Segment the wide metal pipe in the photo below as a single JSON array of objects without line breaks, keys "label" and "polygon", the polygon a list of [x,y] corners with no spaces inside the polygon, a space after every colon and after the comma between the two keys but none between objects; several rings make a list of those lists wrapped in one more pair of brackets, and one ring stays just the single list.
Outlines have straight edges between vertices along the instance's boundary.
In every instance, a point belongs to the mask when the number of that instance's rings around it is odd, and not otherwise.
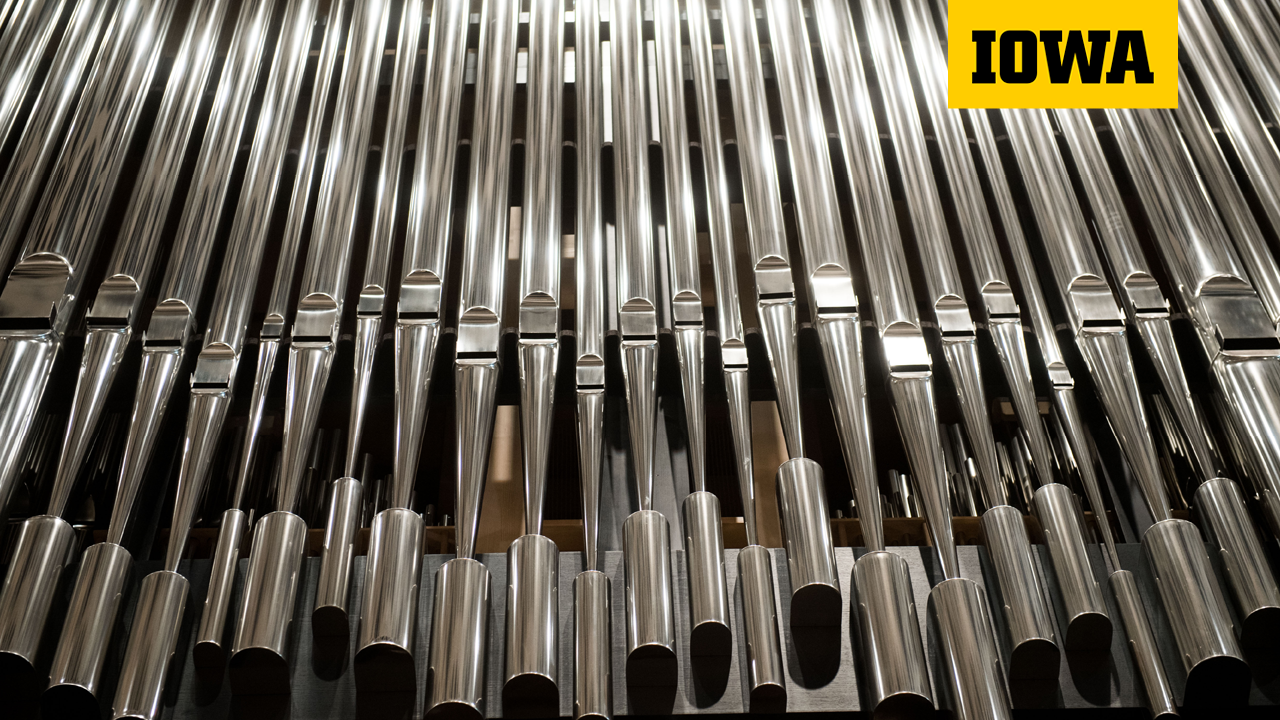
[{"label": "wide metal pipe", "polygon": [[1225,599],[1213,573],[1199,529],[1188,521],[1174,519],[1155,523],[1144,533],[1142,540],[1187,678],[1182,704],[1189,707],[1211,704],[1223,706],[1242,705],[1246,702],[1251,675],[1242,655]]},{"label": "wide metal pipe", "polygon": [[1252,525],[1243,494],[1236,483],[1225,478],[1215,478],[1201,484],[1194,496],[1193,501],[1207,539],[1216,546],[1224,567],[1224,573],[1242,619],[1239,637],[1241,644],[1247,647],[1275,647],[1280,634],[1280,595],[1257,532]]},{"label": "wide metal pipe", "polygon": [[1011,680],[1032,679],[1056,681],[1059,676],[1061,655],[1057,647],[1052,617],[1049,613],[1034,555],[1027,535],[1024,517],[1020,511],[1008,505],[1000,505],[990,509],[981,516],[980,524],[997,581],[1009,633],[1008,673]]},{"label": "wide metal pipe", "polygon": [[354,667],[358,691],[393,692],[413,691],[417,686],[414,658],[416,625],[421,574],[423,525],[421,516],[409,509],[393,508],[378,514],[372,523],[366,570],[365,608],[361,616]]},{"label": "wide metal pipe", "polygon": [[[729,607],[723,555],[723,533],[719,500],[713,493],[703,491],[690,493],[683,503],[683,515],[685,534],[685,552],[688,575],[690,611],[690,655],[727,656],[732,652],[732,634],[729,628]],[[760,587],[754,591],[759,595]]]},{"label": "wide metal pipe", "polygon": [[844,605],[840,590],[821,467],[811,459],[799,458],[787,461],[779,467],[776,480],[779,508],[787,551],[791,598],[791,615],[788,621],[792,627],[807,626],[841,627]]},{"label": "wide metal pipe", "polygon": [[131,574],[133,558],[125,548],[111,543],[98,543],[84,553],[59,644],[52,663],[49,688],[42,697],[42,707],[52,716],[75,709],[95,706],[109,645],[115,628],[116,615]]},{"label": "wide metal pipe", "polygon": [[851,578],[857,636],[863,651],[859,653],[869,707],[876,717],[914,717],[934,712],[934,698],[929,679],[908,565],[901,556],[885,551],[866,553],[855,562]]},{"label": "wide metal pipe", "polygon": [[73,560],[75,551],[75,534],[70,524],[58,517],[43,515],[30,518],[22,524],[3,589],[0,593],[0,607],[6,610],[0,618],[0,655],[8,659],[8,664],[21,663],[26,669],[33,670],[37,667],[37,655],[46,620],[60,582]]},{"label": "wide metal pipe", "polygon": [[[289,628],[294,612],[293,606],[299,581],[300,567],[306,548],[306,525],[302,519],[289,512],[277,511],[265,515],[256,523],[250,557],[269,558],[273,562],[250,563],[245,576],[244,599],[233,637],[229,667],[229,679],[233,694],[275,694],[288,691],[292,673],[288,661]],[[266,548],[271,548],[275,551],[267,555]],[[250,616],[249,609],[259,610]]]},{"label": "wide metal pipe", "polygon": [[456,558],[445,563],[437,573],[435,599],[432,616],[432,632],[427,673],[426,717],[469,718],[480,720],[485,717],[485,683],[488,648],[487,637],[490,596],[490,573],[479,561],[466,558]]},{"label": "wide metal pipe", "polygon": [[1064,647],[1069,650],[1103,650],[1111,646],[1112,627],[1100,589],[1088,562],[1084,526],[1074,494],[1064,484],[1052,483],[1041,487],[1033,496],[1034,510],[1041,523],[1066,612]]},{"label": "wide metal pipe", "polygon": [[507,553],[508,563],[506,657],[504,676],[503,703],[505,714],[532,717],[554,717],[559,713],[558,666],[559,551],[554,542],[542,535],[524,535],[513,542]]},{"label": "wide metal pipe", "polygon": [[122,664],[112,708],[113,720],[135,719],[148,720],[160,717],[162,708],[161,703],[168,669],[173,660],[189,584],[187,579],[175,572],[159,571],[146,576],[141,583],[138,596],[138,612],[134,619],[135,631],[130,640]]},{"label": "wide metal pipe", "polygon": [[985,594],[977,582],[964,578],[953,578],[941,582],[929,593],[929,618],[937,633],[939,658],[943,666],[941,674],[945,679],[942,705],[948,706],[956,720],[991,720],[1012,718],[1004,673],[994,639]]},{"label": "wide metal pipe", "polygon": [[674,687],[677,681],[678,661],[676,652],[675,619],[672,604],[671,564],[668,523],[664,516],[653,510],[641,510],[629,516],[623,523],[623,543],[626,585],[626,678],[630,686]]}]

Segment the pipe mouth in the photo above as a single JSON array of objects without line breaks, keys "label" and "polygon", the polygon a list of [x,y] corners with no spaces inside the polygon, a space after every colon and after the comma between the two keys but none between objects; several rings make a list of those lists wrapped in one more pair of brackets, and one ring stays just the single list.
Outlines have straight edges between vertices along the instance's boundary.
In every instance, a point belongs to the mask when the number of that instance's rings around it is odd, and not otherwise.
[{"label": "pipe mouth", "polygon": [[715,620],[707,620],[694,627],[690,634],[690,656],[695,657],[722,657],[731,655],[733,647],[733,633],[727,625]]},{"label": "pipe mouth", "polygon": [[1061,653],[1057,645],[1050,640],[1043,638],[1031,638],[1017,645],[1011,652],[1009,664],[1009,681],[1024,680],[1055,681],[1060,677]]},{"label": "pipe mouth", "polygon": [[424,713],[424,718],[429,718],[443,720],[485,720],[483,715],[477,707],[471,704],[459,701],[446,701],[438,704]]},{"label": "pipe mouth", "polygon": [[515,675],[506,680],[502,692],[503,716],[528,718],[555,717],[559,715],[559,689],[554,679],[542,673],[529,672]]},{"label": "pipe mouth", "polygon": [[930,698],[913,692],[900,692],[885,697],[873,710],[871,716],[875,720],[922,720],[936,716],[938,712]]},{"label": "pipe mouth", "polygon": [[1280,647],[1280,607],[1270,606],[1256,609],[1243,619],[1240,640],[1242,646],[1252,649],[1268,649]]},{"label": "pipe mouth", "polygon": [[193,649],[193,665],[198,668],[207,669],[221,669],[227,661],[227,644],[205,640],[196,644]]},{"label": "pipe mouth", "polygon": [[748,712],[753,714],[764,713],[786,713],[787,701],[787,692],[784,686],[773,682],[765,682],[751,689],[749,696],[749,705]]},{"label": "pipe mouth", "polygon": [[845,603],[839,589],[826,583],[814,582],[793,590],[791,598],[789,624],[793,628],[840,627]]},{"label": "pipe mouth", "polygon": [[314,608],[311,619],[312,633],[316,636],[323,636],[327,639],[332,640],[336,638],[349,637],[350,633],[350,615],[345,608],[331,605]]},{"label": "pipe mouth", "polygon": [[91,691],[80,685],[67,683],[50,686],[42,695],[40,703],[42,717],[66,720],[99,720],[102,712],[98,700]]},{"label": "pipe mouth", "polygon": [[1247,705],[1251,682],[1251,672],[1246,662],[1239,658],[1227,655],[1219,655],[1204,659],[1194,666],[1188,673],[1182,705],[1189,708],[1194,707],[1200,708],[1243,707]]},{"label": "pipe mouth", "polygon": [[232,695],[284,695],[290,693],[291,681],[291,671],[288,661],[275,651],[262,647],[252,647],[239,650],[230,659],[228,672]]},{"label": "pipe mouth", "polygon": [[394,642],[376,642],[360,649],[356,654],[353,662],[355,683],[358,693],[399,693],[414,692],[416,688],[416,668],[413,654],[407,649]]},{"label": "pipe mouth", "polygon": [[1064,649],[1070,652],[1105,652],[1111,648],[1112,642],[1113,625],[1110,618],[1106,614],[1094,612],[1085,612],[1076,616],[1069,621],[1064,636]]},{"label": "pipe mouth", "polygon": [[627,656],[625,669],[627,684],[633,687],[675,687],[678,680],[678,660],[674,649],[659,643],[649,643],[635,647]]}]

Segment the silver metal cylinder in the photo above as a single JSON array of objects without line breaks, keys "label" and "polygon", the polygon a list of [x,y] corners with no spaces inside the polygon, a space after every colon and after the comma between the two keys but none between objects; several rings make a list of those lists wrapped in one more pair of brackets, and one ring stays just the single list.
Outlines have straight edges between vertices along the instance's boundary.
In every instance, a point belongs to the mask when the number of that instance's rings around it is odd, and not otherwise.
[{"label": "silver metal cylinder", "polygon": [[1214,478],[1203,483],[1194,495],[1194,504],[1208,539],[1216,546],[1242,621],[1240,640],[1242,645],[1256,647],[1275,647],[1280,640],[1280,593],[1256,531],[1251,523],[1242,493],[1235,482],[1224,478]]},{"label": "silver metal cylinder", "polygon": [[438,572],[432,619],[432,628],[427,679],[426,717],[465,717],[480,720],[485,717],[485,666],[487,655],[487,631],[490,597],[490,574],[483,564],[473,559],[457,558],[445,563]]},{"label": "silver metal cylinder", "polygon": [[805,458],[795,458],[783,463],[778,469],[776,482],[780,513],[787,552],[791,597],[789,622],[793,626],[840,626],[844,610],[836,566],[822,470],[816,462]]},{"label": "silver metal cylinder", "polygon": [[1182,705],[1193,706],[1210,702],[1220,706],[1244,704],[1249,690],[1250,672],[1243,659],[1224,597],[1210,566],[1203,539],[1198,529],[1189,521],[1172,519],[1155,523],[1147,529],[1142,539],[1186,675],[1186,687]]},{"label": "silver metal cylinder", "polygon": [[988,510],[980,519],[987,550],[994,568],[1009,634],[1009,678],[1014,679],[1035,679],[1056,681],[1059,676],[1061,656],[1054,633],[1053,621],[1021,512],[1009,505],[999,505]]},{"label": "silver metal cylinder", "polygon": [[289,631],[295,608],[296,593],[306,544],[306,524],[301,518],[289,512],[277,511],[265,515],[256,523],[243,593],[243,601],[234,633],[229,668],[230,686],[233,694],[280,694],[289,692],[291,675],[287,656]]},{"label": "silver metal cylinder", "polygon": [[710,492],[694,492],[689,494],[683,504],[690,610],[690,655],[695,656],[728,656],[732,651],[732,635],[729,625],[729,608],[723,549],[723,532],[718,498]]},{"label": "silver metal cylinder", "polygon": [[558,610],[559,552],[555,543],[544,536],[530,534],[516,539],[507,551],[508,577],[506,607],[506,658],[503,693],[504,714],[531,717],[550,717],[559,715],[558,663],[559,615]]},{"label": "silver metal cylinder", "polygon": [[161,715],[161,701],[168,669],[174,655],[189,586],[186,578],[174,572],[160,570],[145,577],[141,585],[130,638],[121,667],[112,712],[113,719],[132,718],[155,720]]},{"label": "silver metal cylinder", "polygon": [[854,614],[859,642],[861,669],[869,702],[868,706],[876,717],[915,717],[932,713],[934,704],[908,566],[904,559],[890,551],[869,552],[855,562],[851,578]]},{"label": "silver metal cylinder", "polygon": [[1150,626],[1133,574],[1128,571],[1120,570],[1111,574],[1109,582],[1115,597],[1136,669],[1141,680],[1148,708],[1156,719],[1177,717],[1176,702],[1169,684],[1168,677],[1159,655],[1154,635]]},{"label": "silver metal cylinder", "polygon": [[9,656],[11,662],[24,663],[26,668],[35,669],[37,662],[37,655],[50,609],[54,601],[60,581],[72,560],[75,549],[75,534],[70,524],[58,517],[42,515],[29,518],[23,523],[0,597],[0,655]]},{"label": "silver metal cylinder", "polygon": [[676,654],[675,621],[672,600],[671,567],[668,524],[663,514],[650,510],[641,510],[627,517],[623,526],[627,636],[627,655],[626,678],[629,685],[673,687],[677,684],[678,662]]},{"label": "silver metal cylinder", "polygon": [[248,515],[236,508],[230,508],[223,513],[210,573],[210,577],[193,651],[193,662],[200,667],[221,668],[226,661],[226,621],[244,534],[248,524]]},{"label": "silver metal cylinder", "polygon": [[1111,644],[1112,624],[1098,583],[1093,574],[1086,548],[1084,527],[1075,497],[1067,486],[1051,482],[1035,492],[1033,500],[1035,512],[1041,524],[1065,611],[1064,624],[1066,628],[1063,646],[1066,651],[1106,650]]},{"label": "silver metal cylinder", "polygon": [[776,608],[774,598],[772,559],[767,549],[757,544],[741,549],[738,554],[739,581],[742,589],[746,648],[749,700],[749,712],[780,712],[785,711],[787,695]]},{"label": "silver metal cylinder", "polygon": [[42,698],[42,704],[48,717],[68,716],[69,712],[58,712],[59,708],[71,709],[81,707],[95,708],[104,664],[124,589],[128,583],[133,561],[129,552],[119,545],[99,542],[84,552],[66,619],[52,664],[50,686]]},{"label": "silver metal cylinder", "polygon": [[579,574],[574,581],[574,697],[573,714],[575,718],[608,718],[612,716],[612,689],[610,581],[607,575],[594,569]]},{"label": "silver metal cylinder", "polygon": [[362,483],[354,478],[345,477],[335,480],[332,486],[314,608],[312,615],[312,635],[348,635],[350,626],[348,613],[351,572],[356,534],[359,529],[359,512],[361,508]]},{"label": "silver metal cylinder", "polygon": [[356,654],[354,660],[356,686],[359,692],[413,691],[416,686],[414,643],[421,573],[423,522],[421,516],[409,509],[393,508],[380,512],[372,521]]},{"label": "silver metal cylinder", "polygon": [[930,618],[937,635],[939,661],[942,665],[946,700],[942,705],[949,707],[955,720],[1008,720],[1012,717],[1005,677],[996,646],[985,594],[978,584],[966,578],[956,578],[942,581],[930,592],[929,603]]}]

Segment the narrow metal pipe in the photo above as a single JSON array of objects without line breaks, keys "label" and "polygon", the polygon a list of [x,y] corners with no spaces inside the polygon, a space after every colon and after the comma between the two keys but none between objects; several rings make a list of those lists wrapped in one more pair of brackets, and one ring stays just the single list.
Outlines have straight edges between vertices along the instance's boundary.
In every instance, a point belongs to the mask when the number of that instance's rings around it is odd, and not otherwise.
[{"label": "narrow metal pipe", "polygon": [[434,714],[461,712],[483,714],[485,705],[484,668],[486,655],[489,573],[475,558],[479,522],[491,444],[498,379],[509,208],[508,199],[519,15],[520,5],[499,0],[486,0],[481,8],[474,129],[468,179],[456,359],[454,364],[457,420],[456,558],[444,564],[438,574],[428,673],[427,713]]},{"label": "narrow metal pipe", "polygon": [[576,174],[575,261],[576,419],[584,536],[583,571],[574,579],[574,612],[573,717],[611,718],[612,714],[612,640],[609,577],[599,570],[598,536],[604,425],[605,341],[605,260],[601,165],[604,108],[603,71],[600,43],[600,8],[597,0],[574,0],[574,88],[576,107]]},{"label": "narrow metal pipe", "polygon": [[391,9],[389,0],[363,2],[353,13],[347,37],[346,52],[334,113],[332,134],[322,174],[307,262],[304,268],[289,352],[281,474],[276,491],[276,512],[264,515],[257,525],[247,575],[262,578],[264,592],[252,593],[247,586],[237,623],[230,661],[232,693],[252,692],[257,686],[289,687],[288,672],[276,676],[272,668],[288,662],[286,641],[294,610],[296,583],[303,557],[292,542],[260,543],[262,533],[275,532],[291,539],[295,532],[305,536],[306,524],[295,512],[337,344],[367,156],[380,67]]},{"label": "narrow metal pipe", "polygon": [[[119,6],[108,27],[110,39],[91,71],[83,103],[77,109],[67,142],[55,161],[47,190],[37,208],[20,258],[0,296],[0,404],[0,429],[9,441],[0,460],[0,515],[4,512],[17,479],[16,471],[32,421],[81,293],[87,264],[91,261],[144,99],[160,57],[158,38],[165,37],[176,2]],[[35,670],[39,645],[56,590],[74,550],[72,527],[59,517],[75,475],[65,470],[56,476],[50,514],[28,518],[20,542],[0,593],[0,654],[15,666]],[[92,416],[85,404],[101,406],[93,386],[104,382],[97,367],[109,366],[123,348],[120,336],[98,335],[86,349],[86,378],[74,409]]]},{"label": "narrow metal pipe", "polygon": [[[344,475],[332,483],[320,573],[312,617],[314,634],[344,635],[349,631],[348,600],[355,535],[359,528],[358,516],[363,480],[356,477],[365,418],[377,349],[381,343],[383,319],[394,239],[394,222],[401,199],[399,191],[400,178],[423,15],[422,0],[410,0],[403,4],[396,44],[391,93],[380,155],[379,173],[375,183],[374,214],[366,260],[362,289],[357,300],[354,367]],[[420,531],[415,545],[411,532],[405,536],[409,556],[389,558],[381,566],[394,568],[396,572],[407,571],[420,561]],[[410,617],[408,627],[372,636],[411,637],[413,624]],[[379,617],[382,609],[367,606],[371,617]],[[406,580],[417,586],[417,573]]]},{"label": "narrow metal pipe", "polygon": [[788,456],[796,458],[805,456],[800,420],[795,289],[787,243],[771,132],[769,128],[755,16],[744,3],[725,3],[720,9],[735,128],[741,170],[751,261],[755,284],[757,314],[769,359]]},{"label": "narrow metal pipe", "polygon": [[[219,438],[234,382],[267,236],[268,216],[274,206],[288,134],[306,62],[317,4],[315,0],[293,0],[287,5],[266,88],[222,269],[222,276],[231,280],[220,284],[210,307],[209,325],[192,380],[192,389],[165,569],[144,579],[144,586],[158,589],[140,596],[113,705],[113,717],[156,717],[171,655],[177,640],[177,621],[185,607],[187,583],[176,571],[184,550],[198,499],[202,496],[208,472],[208,460]],[[252,52],[240,68],[249,69],[259,52]],[[244,39],[249,47],[264,40],[255,34]],[[189,313],[176,313],[175,318],[190,323]],[[252,84],[256,71],[239,77]],[[206,221],[192,219],[195,227]]]},{"label": "narrow metal pipe", "polygon": [[555,543],[541,534],[546,490],[560,341],[561,194],[564,123],[564,5],[562,0],[547,0],[530,5],[527,58],[525,152],[522,205],[517,353],[521,393],[521,442],[524,482],[524,532],[508,549],[508,586],[503,705],[529,715],[556,715],[559,711],[559,617],[558,598],[559,552]]},{"label": "narrow metal pipe", "polygon": [[[43,183],[55,158],[68,143],[59,144],[64,126],[82,98],[82,90],[87,90],[86,74],[95,66],[103,30],[112,14],[113,4],[94,0],[78,0],[62,34],[53,60],[10,161],[0,180],[0,260],[6,269],[22,241],[21,233],[42,192]],[[0,491],[0,510],[7,504],[5,494]]]}]

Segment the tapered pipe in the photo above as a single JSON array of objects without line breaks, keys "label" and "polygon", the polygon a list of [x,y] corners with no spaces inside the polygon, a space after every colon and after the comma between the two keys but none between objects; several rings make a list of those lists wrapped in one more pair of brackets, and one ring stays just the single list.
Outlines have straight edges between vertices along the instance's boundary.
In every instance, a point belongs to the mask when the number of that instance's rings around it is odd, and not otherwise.
[{"label": "tapered pipe", "polygon": [[504,714],[508,716],[549,717],[559,714],[558,621],[559,552],[555,543],[542,535],[526,534],[515,540],[507,551],[508,567],[506,646],[503,695]]},{"label": "tapered pipe", "polygon": [[964,578],[953,578],[939,583],[929,594],[930,621],[937,634],[944,700],[940,704],[948,708],[957,720],[1000,719],[1012,718],[1005,675],[996,646],[985,594],[977,582]]},{"label": "tapered pipe", "polygon": [[588,570],[579,574],[574,581],[574,693],[573,714],[575,718],[608,718],[612,716],[612,678],[610,657],[612,644],[611,634],[610,583],[608,576],[599,571]]},{"label": "tapered pipe", "polygon": [[354,662],[357,690],[361,692],[407,692],[416,689],[415,637],[422,558],[423,525],[421,516],[409,509],[391,508],[375,516],[371,529],[363,607],[357,642],[358,651]]},{"label": "tapered pipe", "polygon": [[129,552],[119,545],[99,542],[84,553],[60,641],[52,663],[49,688],[42,697],[42,708],[50,717],[84,708],[96,708],[105,661],[114,630],[117,611],[131,575],[133,560]]},{"label": "tapered pipe", "polygon": [[169,665],[173,661],[188,590],[188,581],[176,572],[160,571],[144,577],[139,590],[137,610],[134,623],[137,629],[130,639],[122,665],[112,709],[113,720],[133,719],[148,720],[160,717],[162,697]]},{"label": "tapered pipe", "polygon": [[674,687],[677,681],[678,663],[676,652],[675,619],[672,604],[671,562],[668,523],[660,513],[650,510],[641,510],[629,516],[623,523],[623,542],[626,585],[626,678],[630,686]]},{"label": "tapered pipe", "polygon": [[855,562],[851,579],[855,625],[860,643],[860,667],[869,707],[876,717],[912,717],[933,712],[934,705],[907,562],[898,555],[884,551],[868,552]]},{"label": "tapered pipe", "polygon": [[435,598],[432,616],[432,632],[427,675],[426,717],[483,719],[485,715],[485,673],[487,657],[487,636],[490,595],[490,574],[482,564],[472,559],[459,558],[446,562],[437,573]]},{"label": "tapered pipe", "polygon": [[1168,520],[1152,524],[1143,535],[1142,542],[1171,627],[1186,681],[1182,706],[1236,706],[1245,704],[1250,684],[1250,672],[1243,659],[1226,603],[1212,570],[1199,529],[1185,520]]},{"label": "tapered pipe", "polygon": [[[233,637],[229,667],[229,679],[233,695],[287,693],[291,684],[291,671],[288,660],[289,631],[306,543],[306,526],[302,519],[290,512],[278,511],[263,515],[254,528],[251,556],[271,561],[250,562],[245,579],[244,600]],[[258,611],[250,615],[250,609]]]},{"label": "tapered pipe", "polygon": [[779,468],[776,482],[791,585],[791,615],[788,620],[792,627],[807,626],[840,626],[843,608],[829,523],[822,469],[816,462],[801,457],[783,463]]},{"label": "tapered pipe", "polygon": [[1052,564],[1061,594],[1066,616],[1062,619],[1066,629],[1064,647],[1068,650],[1105,650],[1111,646],[1112,627],[1099,586],[1090,568],[1085,543],[1085,530],[1074,495],[1066,485],[1054,483],[1041,487],[1034,495],[1034,509],[1043,529]]}]

